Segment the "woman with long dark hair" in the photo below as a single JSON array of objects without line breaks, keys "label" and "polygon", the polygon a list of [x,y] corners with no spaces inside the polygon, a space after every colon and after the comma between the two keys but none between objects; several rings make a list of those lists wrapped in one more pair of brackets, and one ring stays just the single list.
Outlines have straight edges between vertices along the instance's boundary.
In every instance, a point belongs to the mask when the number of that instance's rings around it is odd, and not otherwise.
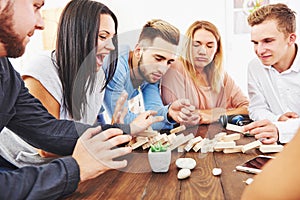
[{"label": "woman with long dark hair", "polygon": [[[72,0],[66,6],[62,12],[58,27],[56,47],[52,52],[48,52],[38,55],[34,58],[23,68],[22,77],[31,94],[40,100],[47,110],[55,117],[59,119],[64,119],[73,120],[92,125],[95,123],[103,102],[104,89],[113,76],[115,71],[118,54],[117,28],[118,24],[117,19],[113,12],[106,6],[99,2],[88,0]],[[25,165],[33,165],[47,162],[57,155],[40,150],[37,150],[12,133],[9,129],[4,129],[0,138],[0,143],[3,143],[0,150],[1,155],[17,167],[21,167]],[[153,123],[162,119],[158,118],[147,118],[156,112],[149,111],[140,115],[140,118],[130,124],[130,131],[127,126],[121,126],[127,129],[122,132],[132,134],[144,130]],[[108,59],[110,64],[106,71],[101,67],[104,59]],[[114,122],[121,122],[120,115],[118,119]]]}]

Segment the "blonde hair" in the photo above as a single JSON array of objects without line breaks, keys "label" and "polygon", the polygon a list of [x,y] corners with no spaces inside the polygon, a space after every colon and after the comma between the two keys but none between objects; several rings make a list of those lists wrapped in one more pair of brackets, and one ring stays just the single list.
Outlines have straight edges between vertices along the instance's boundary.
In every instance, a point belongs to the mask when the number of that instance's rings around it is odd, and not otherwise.
[{"label": "blonde hair", "polygon": [[204,70],[207,75],[208,80],[209,84],[212,88],[212,90],[216,92],[220,92],[220,91],[223,86],[224,75],[223,62],[223,50],[220,33],[219,32],[215,25],[207,21],[196,21],[189,27],[185,35],[187,39],[184,45],[183,53],[180,59],[183,63],[185,68],[188,72],[195,83],[197,84],[198,81],[196,77],[196,70],[194,67],[194,63],[192,53],[193,40],[195,32],[200,29],[206,30],[212,33],[216,39],[217,43],[217,50],[214,56],[213,60],[210,64],[206,66]]},{"label": "blonde hair", "polygon": [[277,22],[277,26],[278,30],[285,34],[286,36],[296,31],[296,19],[295,15],[296,13],[290,9],[287,5],[280,3],[276,4],[271,4],[264,6],[261,7],[256,10],[248,16],[248,23],[251,27],[262,23],[266,20],[276,20]]}]

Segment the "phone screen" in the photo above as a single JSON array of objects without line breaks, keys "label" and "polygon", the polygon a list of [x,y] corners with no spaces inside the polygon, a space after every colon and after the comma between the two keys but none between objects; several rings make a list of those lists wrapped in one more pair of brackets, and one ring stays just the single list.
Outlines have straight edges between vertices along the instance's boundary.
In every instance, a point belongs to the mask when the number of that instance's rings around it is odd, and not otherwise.
[{"label": "phone screen", "polygon": [[241,166],[246,167],[252,168],[259,169],[260,169],[271,159],[274,157],[264,156],[258,156],[248,161]]}]

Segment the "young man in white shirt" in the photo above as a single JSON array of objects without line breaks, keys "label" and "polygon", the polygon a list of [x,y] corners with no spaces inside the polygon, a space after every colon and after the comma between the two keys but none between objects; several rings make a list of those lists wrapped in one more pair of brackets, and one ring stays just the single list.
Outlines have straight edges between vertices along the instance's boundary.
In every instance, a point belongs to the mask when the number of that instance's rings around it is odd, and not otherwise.
[{"label": "young man in white shirt", "polygon": [[[250,62],[248,69],[248,91],[250,100],[249,111],[251,120],[262,120],[245,127],[245,131],[250,130],[250,133],[255,134],[257,139],[261,138],[265,138],[264,143],[270,143],[278,141],[288,143],[296,132],[291,131],[291,126],[298,130],[299,125],[298,120],[293,120],[285,123],[279,122],[299,118],[300,106],[298,105],[300,100],[300,57],[297,53],[298,47],[296,43],[296,21],[295,12],[283,4],[278,3],[265,6],[258,9],[249,15],[248,22],[251,27],[251,40],[254,44],[254,48],[257,58]],[[277,128],[280,129],[278,134]],[[284,130],[285,127],[289,129]],[[289,133],[287,136],[285,132]]]}]

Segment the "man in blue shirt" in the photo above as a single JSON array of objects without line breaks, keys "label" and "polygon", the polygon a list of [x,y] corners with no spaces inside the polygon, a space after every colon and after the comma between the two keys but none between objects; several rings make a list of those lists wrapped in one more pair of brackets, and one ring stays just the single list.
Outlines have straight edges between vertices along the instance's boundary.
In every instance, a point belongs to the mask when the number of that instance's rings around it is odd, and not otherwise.
[{"label": "man in blue shirt", "polygon": [[[163,116],[165,120],[153,124],[152,128],[156,130],[165,129],[171,129],[175,123],[181,123],[194,125],[198,123],[201,117],[194,111],[194,106],[190,105],[189,100],[185,99],[178,100],[169,105],[163,105],[160,94],[160,80],[175,59],[176,51],[179,42],[180,34],[178,29],[165,21],[161,20],[151,20],[144,25],[139,37],[138,43],[133,51],[128,48],[121,49],[115,74],[113,78],[109,83],[106,89],[104,100],[105,108],[111,118],[115,108],[115,103],[120,95],[125,90],[128,94],[128,99],[131,99],[139,94],[140,90],[142,92],[145,110],[154,110],[158,112],[157,115]],[[137,114],[129,110],[129,111],[125,118],[125,123],[129,123],[136,118]],[[103,66],[109,64],[107,59]]]}]

